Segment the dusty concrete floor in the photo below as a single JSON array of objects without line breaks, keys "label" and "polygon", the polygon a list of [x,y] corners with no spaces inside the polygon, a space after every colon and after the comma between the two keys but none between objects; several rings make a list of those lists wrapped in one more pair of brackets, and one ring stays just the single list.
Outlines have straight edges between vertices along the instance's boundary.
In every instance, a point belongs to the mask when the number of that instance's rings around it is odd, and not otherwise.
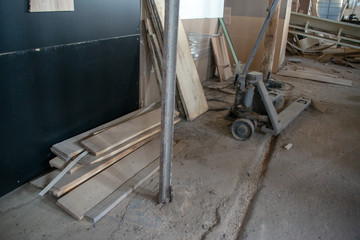
[{"label": "dusty concrete floor", "polygon": [[[322,101],[328,108],[328,112],[323,114],[311,108],[279,136],[260,191],[251,209],[247,220],[245,230],[241,235],[242,239],[360,239],[360,126],[359,122],[360,112],[360,71],[350,68],[333,65],[325,65],[309,59],[302,59],[302,64],[295,65],[321,69],[330,74],[338,74],[353,81],[353,87],[345,87],[327,84],[312,82],[306,80],[276,77],[295,86],[291,93],[298,96],[302,93],[306,96]],[[294,146],[288,152],[280,147],[291,142]]]},{"label": "dusty concrete floor", "polygon": [[[302,64],[325,69],[330,73],[332,68],[355,83],[352,88],[288,78],[280,78],[296,87],[284,93],[292,98],[304,95],[323,101],[329,108],[328,113],[324,114],[310,108],[276,139],[257,132],[249,142],[239,142],[233,139],[229,129],[231,123],[223,119],[226,111],[211,111],[203,115],[193,122],[182,122],[176,126],[175,137],[190,144],[187,148],[174,159],[173,174],[174,202],[166,206],[156,205],[158,185],[158,175],[153,178],[115,208],[95,225],[85,221],[77,222],[55,205],[56,199],[49,195],[41,198],[37,196],[38,190],[27,184],[0,199],[0,239],[238,239],[360,239],[360,168],[359,155],[360,127],[357,120],[360,114],[360,71],[348,68],[330,65],[326,66],[304,58]],[[233,102],[233,96],[205,88],[208,99],[221,99],[229,102]],[[227,103],[208,101],[211,108],[226,107]],[[281,146],[290,142],[294,146],[287,152]],[[274,150],[272,154],[266,154],[269,148]]]}]

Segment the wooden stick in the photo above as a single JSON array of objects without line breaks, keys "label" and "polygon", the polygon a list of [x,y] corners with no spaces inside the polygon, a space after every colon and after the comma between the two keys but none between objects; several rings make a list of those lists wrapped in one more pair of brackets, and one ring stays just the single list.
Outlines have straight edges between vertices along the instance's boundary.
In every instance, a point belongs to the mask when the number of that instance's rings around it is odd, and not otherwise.
[{"label": "wooden stick", "polygon": [[83,157],[87,154],[88,154],[88,150],[87,152],[86,150],[77,157],[61,171],[59,175],[50,182],[39,194],[41,196],[42,196],[50,190],[65,174]]}]

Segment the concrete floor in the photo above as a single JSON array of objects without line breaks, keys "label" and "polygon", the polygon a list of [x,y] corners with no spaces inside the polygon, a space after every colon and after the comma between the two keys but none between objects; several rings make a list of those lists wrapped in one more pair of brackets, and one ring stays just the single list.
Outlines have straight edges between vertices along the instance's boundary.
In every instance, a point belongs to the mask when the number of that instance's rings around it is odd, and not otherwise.
[{"label": "concrete floor", "polygon": [[[360,140],[360,126],[357,121],[360,115],[360,71],[340,66],[315,63],[309,59],[302,59],[302,63],[296,66],[310,66],[319,68],[331,73],[333,68],[346,78],[353,80],[353,87],[346,87],[314,82],[300,79],[278,78],[287,82],[285,94],[291,99],[303,95],[323,101],[330,110],[324,114],[310,108],[282,133],[276,138],[256,132],[251,141],[239,142],[233,139],[229,130],[231,123],[223,119],[226,111],[211,111],[201,116],[193,122],[181,122],[176,126],[175,137],[189,143],[189,147],[174,159],[173,172],[174,201],[166,206],[156,205],[158,185],[158,175],[153,178],[115,208],[95,225],[85,221],[77,222],[55,205],[56,199],[48,194],[41,198],[36,194],[40,191],[29,185],[25,185],[0,199],[0,239],[238,239],[360,239]],[[229,102],[233,102],[233,96],[205,88],[208,99],[221,99]],[[227,103],[208,101],[211,108],[224,107]],[[282,146],[291,142],[294,146],[286,152]]]}]

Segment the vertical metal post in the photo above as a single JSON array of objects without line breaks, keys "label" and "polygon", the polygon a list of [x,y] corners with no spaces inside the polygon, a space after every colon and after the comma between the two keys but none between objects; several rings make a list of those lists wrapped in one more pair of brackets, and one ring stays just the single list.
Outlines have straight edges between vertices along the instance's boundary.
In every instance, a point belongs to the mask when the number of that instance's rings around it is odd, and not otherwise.
[{"label": "vertical metal post", "polygon": [[164,33],[163,68],[163,78],[162,101],[161,136],[162,135],[161,147],[160,164],[159,198],[159,202],[165,204],[171,201],[171,176],[172,154],[173,146],[174,118],[175,96],[176,66],[177,45],[179,13],[179,0],[166,0],[165,7],[165,29]]}]

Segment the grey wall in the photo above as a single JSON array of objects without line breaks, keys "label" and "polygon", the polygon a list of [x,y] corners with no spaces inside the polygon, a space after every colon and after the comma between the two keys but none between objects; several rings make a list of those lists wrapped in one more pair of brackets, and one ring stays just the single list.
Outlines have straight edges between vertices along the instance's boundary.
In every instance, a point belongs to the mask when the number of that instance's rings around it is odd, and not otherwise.
[{"label": "grey wall", "polygon": [[132,111],[138,108],[139,44],[140,1],[128,0],[75,0],[75,12],[28,13],[28,0],[17,1],[5,0],[0,2],[0,101],[1,105],[0,124],[0,196],[49,169],[48,160],[54,156],[49,150],[51,145]]}]

